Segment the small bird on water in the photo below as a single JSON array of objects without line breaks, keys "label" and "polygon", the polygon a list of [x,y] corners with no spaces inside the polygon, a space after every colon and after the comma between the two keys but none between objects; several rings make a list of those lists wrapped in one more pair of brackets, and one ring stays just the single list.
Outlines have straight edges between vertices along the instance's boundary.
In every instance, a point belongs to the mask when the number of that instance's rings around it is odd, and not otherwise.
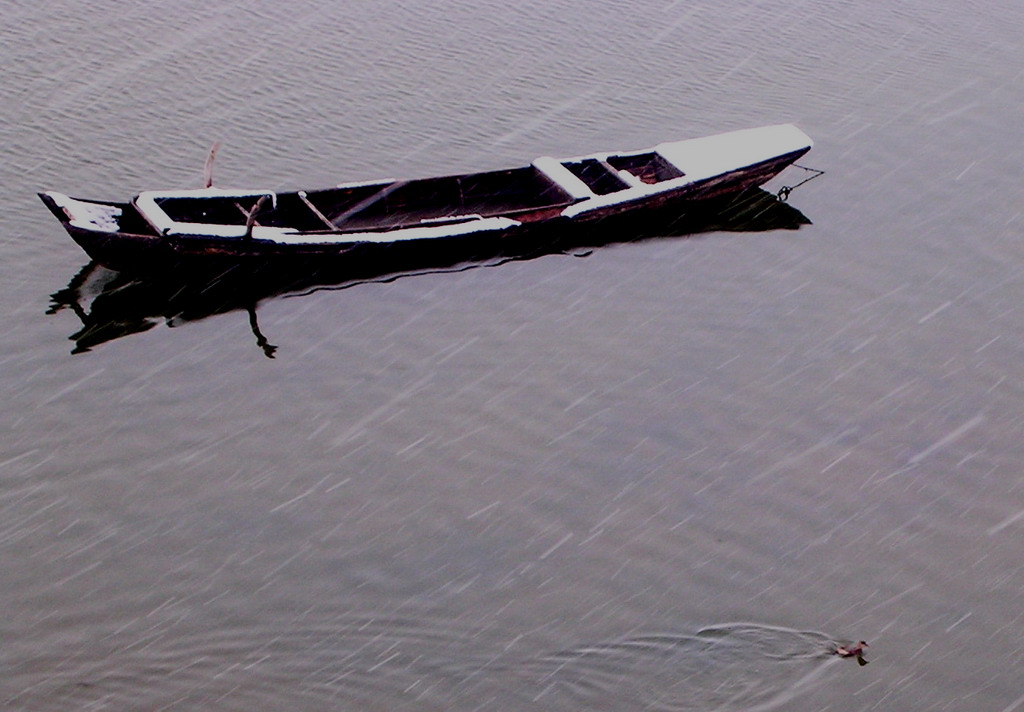
[{"label": "small bird on water", "polygon": [[869,661],[863,658],[865,648],[869,647],[865,641],[860,641],[855,644],[842,646],[837,647],[834,652],[838,656],[847,658],[851,657],[855,657],[861,666],[867,665]]}]

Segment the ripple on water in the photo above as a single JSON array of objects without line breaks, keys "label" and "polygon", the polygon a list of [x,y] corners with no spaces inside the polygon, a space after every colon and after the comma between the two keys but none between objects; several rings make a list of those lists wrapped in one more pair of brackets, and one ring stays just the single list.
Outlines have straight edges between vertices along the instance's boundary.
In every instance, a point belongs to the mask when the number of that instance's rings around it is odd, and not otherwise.
[{"label": "ripple on water", "polygon": [[770,710],[791,700],[821,675],[830,657],[831,638],[821,633],[745,623],[715,625],[690,634],[650,633],[580,645],[552,653],[512,654],[494,632],[461,631],[427,618],[348,617],[296,624],[288,627],[216,627],[172,636],[155,629],[152,636],[116,649],[51,652],[50,659],[21,660],[14,673],[20,692],[4,700],[7,709],[199,709],[213,704],[217,710],[283,709],[294,704],[368,710],[386,701],[389,709],[469,709],[489,701],[506,710],[543,704],[545,709]]},{"label": "ripple on water", "polygon": [[386,700],[389,709],[468,709],[490,701],[506,709],[544,705],[544,709],[769,710],[788,702],[819,678],[831,659],[832,638],[821,633],[746,623],[714,625],[691,634],[647,633],[534,654],[512,653],[494,631],[458,631],[436,619],[347,616],[328,620],[297,622],[285,628],[274,626],[196,627],[187,634],[170,635],[158,629],[129,645],[104,649],[51,651],[50,659],[21,660],[14,673],[20,692],[4,701],[9,709],[196,709],[213,704],[219,710],[275,709],[299,704],[368,710]]},{"label": "ripple on water", "polygon": [[537,697],[564,694],[579,704],[600,703],[608,708],[658,710],[730,710],[771,709],[791,699],[820,675],[831,656],[832,638],[822,633],[746,623],[709,626],[693,634],[662,633],[637,635],[615,641],[582,646],[524,661],[521,668],[539,689]]}]

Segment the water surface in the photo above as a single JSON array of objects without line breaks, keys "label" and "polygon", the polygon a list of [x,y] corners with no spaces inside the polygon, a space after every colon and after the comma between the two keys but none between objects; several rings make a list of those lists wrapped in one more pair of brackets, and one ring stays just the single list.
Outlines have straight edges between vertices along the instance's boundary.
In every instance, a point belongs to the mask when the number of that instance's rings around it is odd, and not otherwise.
[{"label": "water surface", "polygon": [[[0,696],[4,709],[567,709],[968,709],[1001,712],[1022,708],[1022,414],[1024,410],[1021,124],[1024,10],[981,0],[943,8],[915,0],[879,5],[727,2],[698,7],[676,2],[398,3],[329,8],[320,3],[181,3],[173,13],[153,2],[9,3],[2,32],[2,200],[3,440],[0,444],[0,603],[3,609]],[[151,308],[122,335],[80,348],[81,315],[52,301],[88,263],[34,196],[41,189],[120,199],[144,189],[197,187],[207,147],[219,138],[218,184],[287,188],[512,166],[542,154],[572,155],[791,121],[817,140],[806,162],[828,172],[789,198],[812,223],[794,231],[720,232],[603,246],[581,259],[565,254],[333,289],[268,294],[201,313]],[[828,654],[835,642],[870,641],[867,667]],[[252,313],[275,356],[269,360],[252,332]],[[91,297],[117,275],[99,273]]]}]

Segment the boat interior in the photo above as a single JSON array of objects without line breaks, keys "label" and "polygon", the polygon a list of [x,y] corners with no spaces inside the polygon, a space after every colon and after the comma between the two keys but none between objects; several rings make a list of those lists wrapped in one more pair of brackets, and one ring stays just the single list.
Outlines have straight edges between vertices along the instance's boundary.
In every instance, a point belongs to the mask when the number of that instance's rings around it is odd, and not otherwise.
[{"label": "boat interior", "polygon": [[399,181],[346,185],[322,190],[279,193],[257,206],[262,194],[155,196],[155,202],[173,222],[244,226],[254,208],[257,212],[255,225],[311,232],[386,230],[400,226],[445,223],[498,215],[529,220],[530,213],[562,208],[584,198],[609,194],[643,184],[652,184],[684,176],[681,171],[655,151],[558,161],[544,158],[526,167],[479,173]]},{"label": "boat interior", "polygon": [[563,161],[562,165],[581,181],[596,195],[605,195],[634,186],[639,183],[652,184],[684,176],[683,172],[655,152],[646,152],[637,154],[614,155],[603,158],[587,158],[571,161]]}]

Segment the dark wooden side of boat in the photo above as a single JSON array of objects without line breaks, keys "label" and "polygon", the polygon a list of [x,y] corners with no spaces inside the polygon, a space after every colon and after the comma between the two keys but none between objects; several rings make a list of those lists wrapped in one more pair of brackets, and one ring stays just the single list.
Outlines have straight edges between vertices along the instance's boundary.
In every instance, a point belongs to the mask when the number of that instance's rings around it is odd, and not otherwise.
[{"label": "dark wooden side of boat", "polygon": [[400,270],[404,264],[443,263],[501,254],[508,248],[529,250],[529,240],[553,234],[569,226],[567,218],[557,218],[511,227],[507,230],[449,236],[424,240],[312,244],[284,244],[264,240],[185,235],[159,236],[149,229],[130,203],[113,204],[122,210],[122,226],[130,229],[116,232],[105,232],[81,228],[70,223],[63,210],[46,194],[39,195],[75,241],[93,260],[113,270],[143,273],[156,273],[178,271],[217,272],[237,266],[247,269],[269,268],[291,270],[306,266],[317,267],[373,265],[377,263],[393,265]]}]

